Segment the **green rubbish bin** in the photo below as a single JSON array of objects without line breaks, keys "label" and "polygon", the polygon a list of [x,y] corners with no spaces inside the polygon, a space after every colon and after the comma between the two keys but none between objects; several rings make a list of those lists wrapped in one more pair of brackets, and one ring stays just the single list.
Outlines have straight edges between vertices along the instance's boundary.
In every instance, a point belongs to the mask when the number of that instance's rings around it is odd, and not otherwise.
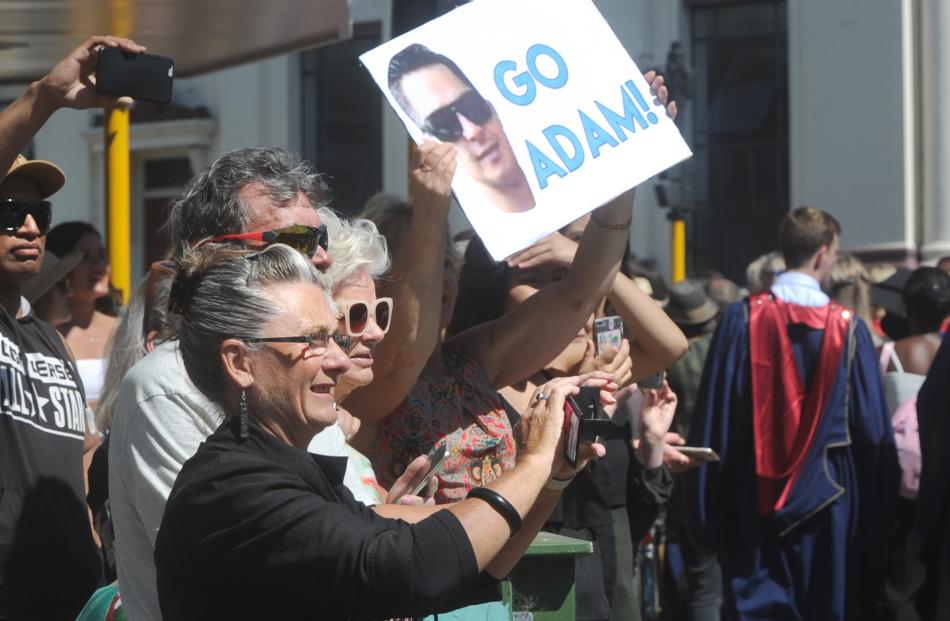
[{"label": "green rubbish bin", "polygon": [[590,542],[541,531],[537,536],[511,574],[502,584],[503,601],[486,603],[426,617],[425,621],[498,621],[510,619],[514,621],[574,621],[576,616],[575,605],[575,571],[574,557],[592,554],[592,546]]},{"label": "green rubbish bin", "polygon": [[511,610],[513,621],[575,621],[575,557],[592,554],[592,543],[551,533],[541,532],[536,537],[508,579],[503,584],[503,595]]}]

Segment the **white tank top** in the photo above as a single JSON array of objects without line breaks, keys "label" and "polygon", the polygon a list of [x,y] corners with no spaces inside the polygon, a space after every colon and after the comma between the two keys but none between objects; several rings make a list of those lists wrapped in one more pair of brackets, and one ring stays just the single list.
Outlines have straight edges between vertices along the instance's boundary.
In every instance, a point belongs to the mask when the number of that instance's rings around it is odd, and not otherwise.
[{"label": "white tank top", "polygon": [[[906,373],[894,349],[894,342],[887,342],[882,347],[879,363],[881,367],[882,381],[887,406],[890,414],[894,413],[898,407],[916,395],[926,378],[923,374]],[[889,361],[893,365],[896,371],[887,371]]]},{"label": "white tank top", "polygon": [[78,371],[84,387],[87,403],[98,401],[103,386],[106,362],[105,358],[98,359],[80,359],[76,361]]}]

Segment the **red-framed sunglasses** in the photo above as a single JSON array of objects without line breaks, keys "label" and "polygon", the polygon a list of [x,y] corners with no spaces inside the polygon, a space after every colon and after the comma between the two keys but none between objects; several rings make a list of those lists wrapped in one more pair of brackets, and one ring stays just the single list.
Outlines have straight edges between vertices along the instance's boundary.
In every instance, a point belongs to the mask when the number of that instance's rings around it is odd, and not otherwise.
[{"label": "red-framed sunglasses", "polygon": [[376,324],[385,335],[388,331],[391,324],[393,301],[391,297],[383,297],[376,300],[371,307],[366,301],[357,301],[340,304],[340,319],[344,321],[347,334],[352,337],[359,337],[365,332],[370,316],[372,316]]},{"label": "red-framed sunglasses", "polygon": [[277,243],[285,244],[312,258],[318,247],[328,251],[329,239],[326,226],[314,227],[303,225],[293,225],[284,228],[273,230],[219,235],[202,241],[198,246],[226,241],[257,241],[262,242],[266,245]]}]

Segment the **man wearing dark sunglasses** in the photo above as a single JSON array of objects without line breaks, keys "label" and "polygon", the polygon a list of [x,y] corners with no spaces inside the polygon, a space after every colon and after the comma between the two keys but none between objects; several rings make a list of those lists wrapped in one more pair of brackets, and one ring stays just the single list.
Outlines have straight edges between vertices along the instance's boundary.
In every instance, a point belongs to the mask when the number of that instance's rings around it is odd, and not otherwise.
[{"label": "man wearing dark sunglasses", "polygon": [[471,178],[484,187],[488,202],[504,212],[525,212],[535,207],[535,199],[494,108],[474,87],[467,77],[452,60],[419,44],[413,44],[395,55],[390,61],[388,77],[389,89],[402,108],[427,135],[442,142],[452,143],[457,147],[460,167]]},{"label": "man wearing dark sunglasses", "polygon": [[21,293],[22,286],[39,272],[44,255],[45,235],[52,219],[49,197],[64,187],[65,175],[52,163],[24,158],[20,153],[57,110],[129,107],[133,100],[100,94],[95,90],[95,73],[99,50],[105,46],[134,54],[146,50],[129,39],[95,35],[72,51],[47,74],[29,85],[22,95],[0,111],[0,491],[0,618],[75,619],[101,579],[101,567],[84,500],[83,450],[86,441],[99,439],[85,424],[85,401],[82,385],[70,355],[57,331],[37,316]]},{"label": "man wearing dark sunglasses", "polygon": [[[51,205],[47,199],[65,184],[64,172],[48,161],[28,160],[20,154],[0,182],[0,381],[0,540],[0,618],[16,618],[26,610],[31,618],[74,618],[95,587],[99,576],[98,560],[83,502],[84,493],[82,463],[85,436],[85,397],[72,359],[58,333],[35,315],[26,299],[21,297],[21,287],[38,274],[43,261],[46,234],[51,220]],[[38,590],[33,581],[48,579],[59,585],[44,602],[36,600],[49,589]],[[30,551],[19,555],[17,549]]]},{"label": "man wearing dark sunglasses", "polygon": [[13,286],[0,288],[0,302],[12,313],[16,314],[20,305],[19,285],[33,277],[40,270],[45,243],[45,235],[51,222],[51,204],[45,198],[60,189],[66,180],[60,169],[51,163],[43,161],[29,161],[20,154],[14,162],[0,186],[0,284]]}]

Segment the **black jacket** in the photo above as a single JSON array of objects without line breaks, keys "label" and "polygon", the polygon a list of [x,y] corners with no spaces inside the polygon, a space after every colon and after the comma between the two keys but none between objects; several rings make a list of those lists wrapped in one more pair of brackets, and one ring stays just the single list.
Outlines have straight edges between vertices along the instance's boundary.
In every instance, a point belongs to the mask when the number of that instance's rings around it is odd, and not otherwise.
[{"label": "black jacket", "polygon": [[[313,455],[286,444],[251,423],[249,440],[239,441],[233,422],[225,422],[183,467],[168,500],[156,544],[157,581],[162,614],[165,619],[362,619],[417,615],[471,603],[472,599],[452,598],[477,582],[479,577],[473,549],[460,522],[449,511],[441,511],[415,525],[381,517],[355,500],[342,483],[346,459]],[[468,589],[467,594],[484,601],[485,589]]]}]

